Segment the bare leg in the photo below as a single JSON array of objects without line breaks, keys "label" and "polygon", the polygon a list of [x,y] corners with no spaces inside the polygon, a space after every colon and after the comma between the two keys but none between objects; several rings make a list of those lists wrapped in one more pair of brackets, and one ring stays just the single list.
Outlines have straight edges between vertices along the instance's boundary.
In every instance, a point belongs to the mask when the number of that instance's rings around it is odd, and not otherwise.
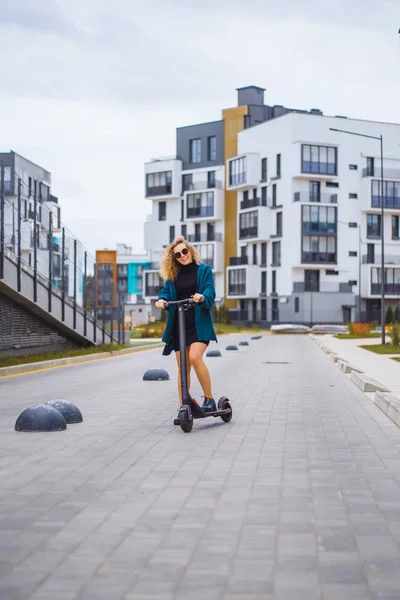
[{"label": "bare leg", "polygon": [[[174,354],[176,354],[177,363],[178,367],[178,392],[180,405],[182,405],[181,383],[180,378],[180,367],[181,369],[180,361],[180,351],[178,351]],[[187,374],[187,378],[188,392],[190,389],[190,378],[191,364],[189,356],[189,348],[186,348],[186,352]]]},{"label": "bare leg", "polygon": [[213,398],[211,387],[211,380],[209,371],[206,365],[203,360],[203,356],[205,351],[207,347],[204,343],[196,342],[190,345],[189,349],[189,353],[190,363],[193,367],[203,391],[205,398]]}]

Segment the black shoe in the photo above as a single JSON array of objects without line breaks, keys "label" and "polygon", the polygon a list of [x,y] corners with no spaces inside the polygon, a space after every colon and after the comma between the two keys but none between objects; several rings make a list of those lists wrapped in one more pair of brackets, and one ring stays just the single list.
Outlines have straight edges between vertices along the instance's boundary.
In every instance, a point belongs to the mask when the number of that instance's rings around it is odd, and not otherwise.
[{"label": "black shoe", "polygon": [[202,410],[205,412],[215,412],[217,409],[216,404],[213,398],[209,398],[205,397],[204,400],[202,407]]}]

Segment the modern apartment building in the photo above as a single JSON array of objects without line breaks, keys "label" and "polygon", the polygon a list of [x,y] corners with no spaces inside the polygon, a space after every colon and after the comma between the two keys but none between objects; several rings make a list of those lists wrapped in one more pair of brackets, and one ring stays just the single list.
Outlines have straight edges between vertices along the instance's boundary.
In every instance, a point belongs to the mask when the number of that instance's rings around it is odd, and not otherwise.
[{"label": "modern apartment building", "polygon": [[[238,155],[227,161],[227,189],[237,191],[237,255],[231,258],[228,268],[228,298],[239,300],[239,307],[230,314],[241,320],[258,320],[270,322],[331,322],[352,321],[362,318],[379,320],[381,285],[381,235],[384,235],[386,305],[395,305],[400,299],[400,125],[318,115],[291,113],[238,133]],[[382,223],[380,196],[381,192],[380,145],[378,140],[335,132],[330,129],[339,129],[376,137],[384,136],[384,218]]]},{"label": "modern apartment building", "polygon": [[[152,300],[156,299],[161,283],[158,273],[160,257],[166,245],[178,235],[182,235],[199,249],[203,261],[208,263],[213,269],[216,288],[216,305],[224,304],[233,307],[237,305],[236,298],[227,295],[226,282],[226,270],[237,251],[237,192],[226,185],[226,162],[238,153],[238,133],[265,121],[271,120],[295,110],[279,106],[264,105],[264,89],[253,86],[238,89],[238,106],[223,110],[221,120],[177,128],[175,156],[154,159],[145,165],[145,197],[152,202],[152,211],[145,224],[145,249],[152,257],[152,268],[145,272],[144,298]],[[321,114],[319,110],[312,109],[312,113]]]}]

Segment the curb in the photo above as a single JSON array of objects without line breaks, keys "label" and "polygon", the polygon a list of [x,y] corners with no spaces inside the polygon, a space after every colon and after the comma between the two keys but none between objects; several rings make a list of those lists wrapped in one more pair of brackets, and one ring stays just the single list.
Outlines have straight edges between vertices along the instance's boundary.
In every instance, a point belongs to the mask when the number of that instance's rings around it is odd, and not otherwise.
[{"label": "curb", "polygon": [[361,372],[357,372],[353,370],[350,375],[351,381],[362,391],[366,393],[377,392],[388,392],[390,391],[377,381]]},{"label": "curb", "polygon": [[390,419],[400,428],[400,399],[394,396],[390,393],[388,393],[377,391],[375,394],[374,402],[379,409]]},{"label": "curb", "polygon": [[46,369],[85,363],[108,358],[131,354],[148,349],[155,349],[163,347],[163,344],[159,343],[147,344],[142,346],[138,346],[133,348],[129,348],[117,351],[98,353],[52,360],[29,363],[0,368],[0,378],[3,377],[44,370]]}]

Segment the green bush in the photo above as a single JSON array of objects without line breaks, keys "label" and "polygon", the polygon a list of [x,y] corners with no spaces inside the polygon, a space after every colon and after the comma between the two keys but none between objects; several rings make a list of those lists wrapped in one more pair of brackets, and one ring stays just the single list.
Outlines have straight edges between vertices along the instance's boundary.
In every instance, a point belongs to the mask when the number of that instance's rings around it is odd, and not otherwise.
[{"label": "green bush", "polygon": [[400,325],[399,323],[395,323],[392,327],[391,336],[391,342],[393,346],[400,346]]},{"label": "green bush", "polygon": [[391,325],[394,321],[394,316],[392,307],[389,305],[386,312],[385,323],[387,325]]},{"label": "green bush", "polygon": [[400,323],[400,308],[399,304],[397,304],[394,311],[394,322],[399,323]]}]

